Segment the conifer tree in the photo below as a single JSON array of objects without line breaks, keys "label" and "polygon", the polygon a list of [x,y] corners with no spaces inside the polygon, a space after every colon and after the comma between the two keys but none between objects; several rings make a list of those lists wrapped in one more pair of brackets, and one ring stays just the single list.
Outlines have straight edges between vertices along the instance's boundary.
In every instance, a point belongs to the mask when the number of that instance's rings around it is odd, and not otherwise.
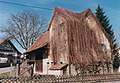
[{"label": "conifer tree", "polygon": [[116,39],[114,33],[113,28],[112,30],[112,26],[109,22],[109,20],[107,16],[106,14],[105,16],[105,11],[104,13],[103,8],[99,7],[101,6],[99,4],[96,10],[95,14],[98,19],[98,20],[102,26],[108,34],[111,39],[112,42],[111,45],[112,54],[114,58],[113,64],[113,68],[115,68],[119,66],[115,66],[119,64],[119,60],[117,59],[119,59],[117,53],[117,51],[115,50],[117,47]]}]

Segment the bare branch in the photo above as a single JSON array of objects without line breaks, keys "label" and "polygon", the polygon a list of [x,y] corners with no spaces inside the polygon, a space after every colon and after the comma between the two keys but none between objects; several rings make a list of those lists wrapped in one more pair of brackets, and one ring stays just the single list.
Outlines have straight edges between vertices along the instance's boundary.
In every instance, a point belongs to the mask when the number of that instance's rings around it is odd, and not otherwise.
[{"label": "bare branch", "polygon": [[40,17],[36,14],[32,12],[27,11],[27,12],[20,13],[16,15],[12,14],[11,15],[9,19],[8,20],[8,26],[3,28],[2,32],[6,32],[5,33],[9,35],[7,36],[12,36],[15,41],[24,49],[27,50],[33,43],[36,39],[37,38],[41,35],[43,27],[44,28],[46,28],[47,23],[46,19],[42,18],[44,17],[38,18]]}]

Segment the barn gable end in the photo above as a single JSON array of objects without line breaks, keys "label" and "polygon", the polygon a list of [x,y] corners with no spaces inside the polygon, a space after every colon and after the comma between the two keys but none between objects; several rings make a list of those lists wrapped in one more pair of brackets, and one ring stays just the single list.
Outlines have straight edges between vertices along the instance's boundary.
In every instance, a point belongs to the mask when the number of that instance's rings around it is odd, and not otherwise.
[{"label": "barn gable end", "polygon": [[70,11],[59,8],[56,8],[53,15],[52,19],[48,28],[48,29],[50,32],[50,55],[54,63],[59,63],[62,61],[65,63],[71,64],[75,64],[75,68],[82,68],[84,69],[88,68],[89,65],[93,65],[95,62],[102,63],[111,63],[112,65],[111,58],[111,50],[110,45],[111,43],[108,35],[104,30],[103,28],[97,20],[97,19],[94,15],[90,9],[87,10],[81,13],[74,13]]}]

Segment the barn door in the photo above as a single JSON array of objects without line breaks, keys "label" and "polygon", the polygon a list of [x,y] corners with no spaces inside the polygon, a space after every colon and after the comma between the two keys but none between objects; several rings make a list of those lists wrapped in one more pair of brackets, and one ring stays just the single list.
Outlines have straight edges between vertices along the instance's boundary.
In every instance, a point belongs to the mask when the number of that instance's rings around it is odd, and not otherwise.
[{"label": "barn door", "polygon": [[36,60],[36,72],[43,72],[43,61],[41,60]]},{"label": "barn door", "polygon": [[38,52],[37,50],[35,54],[36,62],[36,69],[35,67],[36,72],[42,72],[43,70],[43,54],[39,49]]}]

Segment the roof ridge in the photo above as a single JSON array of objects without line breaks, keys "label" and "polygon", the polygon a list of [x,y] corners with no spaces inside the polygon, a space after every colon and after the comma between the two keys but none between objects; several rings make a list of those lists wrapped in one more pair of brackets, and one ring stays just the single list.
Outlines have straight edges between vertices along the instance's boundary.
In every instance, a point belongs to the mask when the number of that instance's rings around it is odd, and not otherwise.
[{"label": "roof ridge", "polygon": [[[73,19],[74,16],[76,19],[82,18],[81,17],[83,17],[88,14],[92,14],[92,10],[89,8],[82,12],[81,13],[77,13],[66,9],[64,9],[60,7],[55,7],[54,12],[50,21],[50,22],[48,26],[48,32],[50,28],[50,24],[51,25],[53,19],[56,15],[56,12],[61,13],[66,16],[67,16],[71,19]],[[83,15],[84,16],[82,16],[82,15]]]},{"label": "roof ridge", "polygon": [[3,39],[1,39],[0,44],[1,44],[7,40],[10,40],[11,36],[8,37]]}]

